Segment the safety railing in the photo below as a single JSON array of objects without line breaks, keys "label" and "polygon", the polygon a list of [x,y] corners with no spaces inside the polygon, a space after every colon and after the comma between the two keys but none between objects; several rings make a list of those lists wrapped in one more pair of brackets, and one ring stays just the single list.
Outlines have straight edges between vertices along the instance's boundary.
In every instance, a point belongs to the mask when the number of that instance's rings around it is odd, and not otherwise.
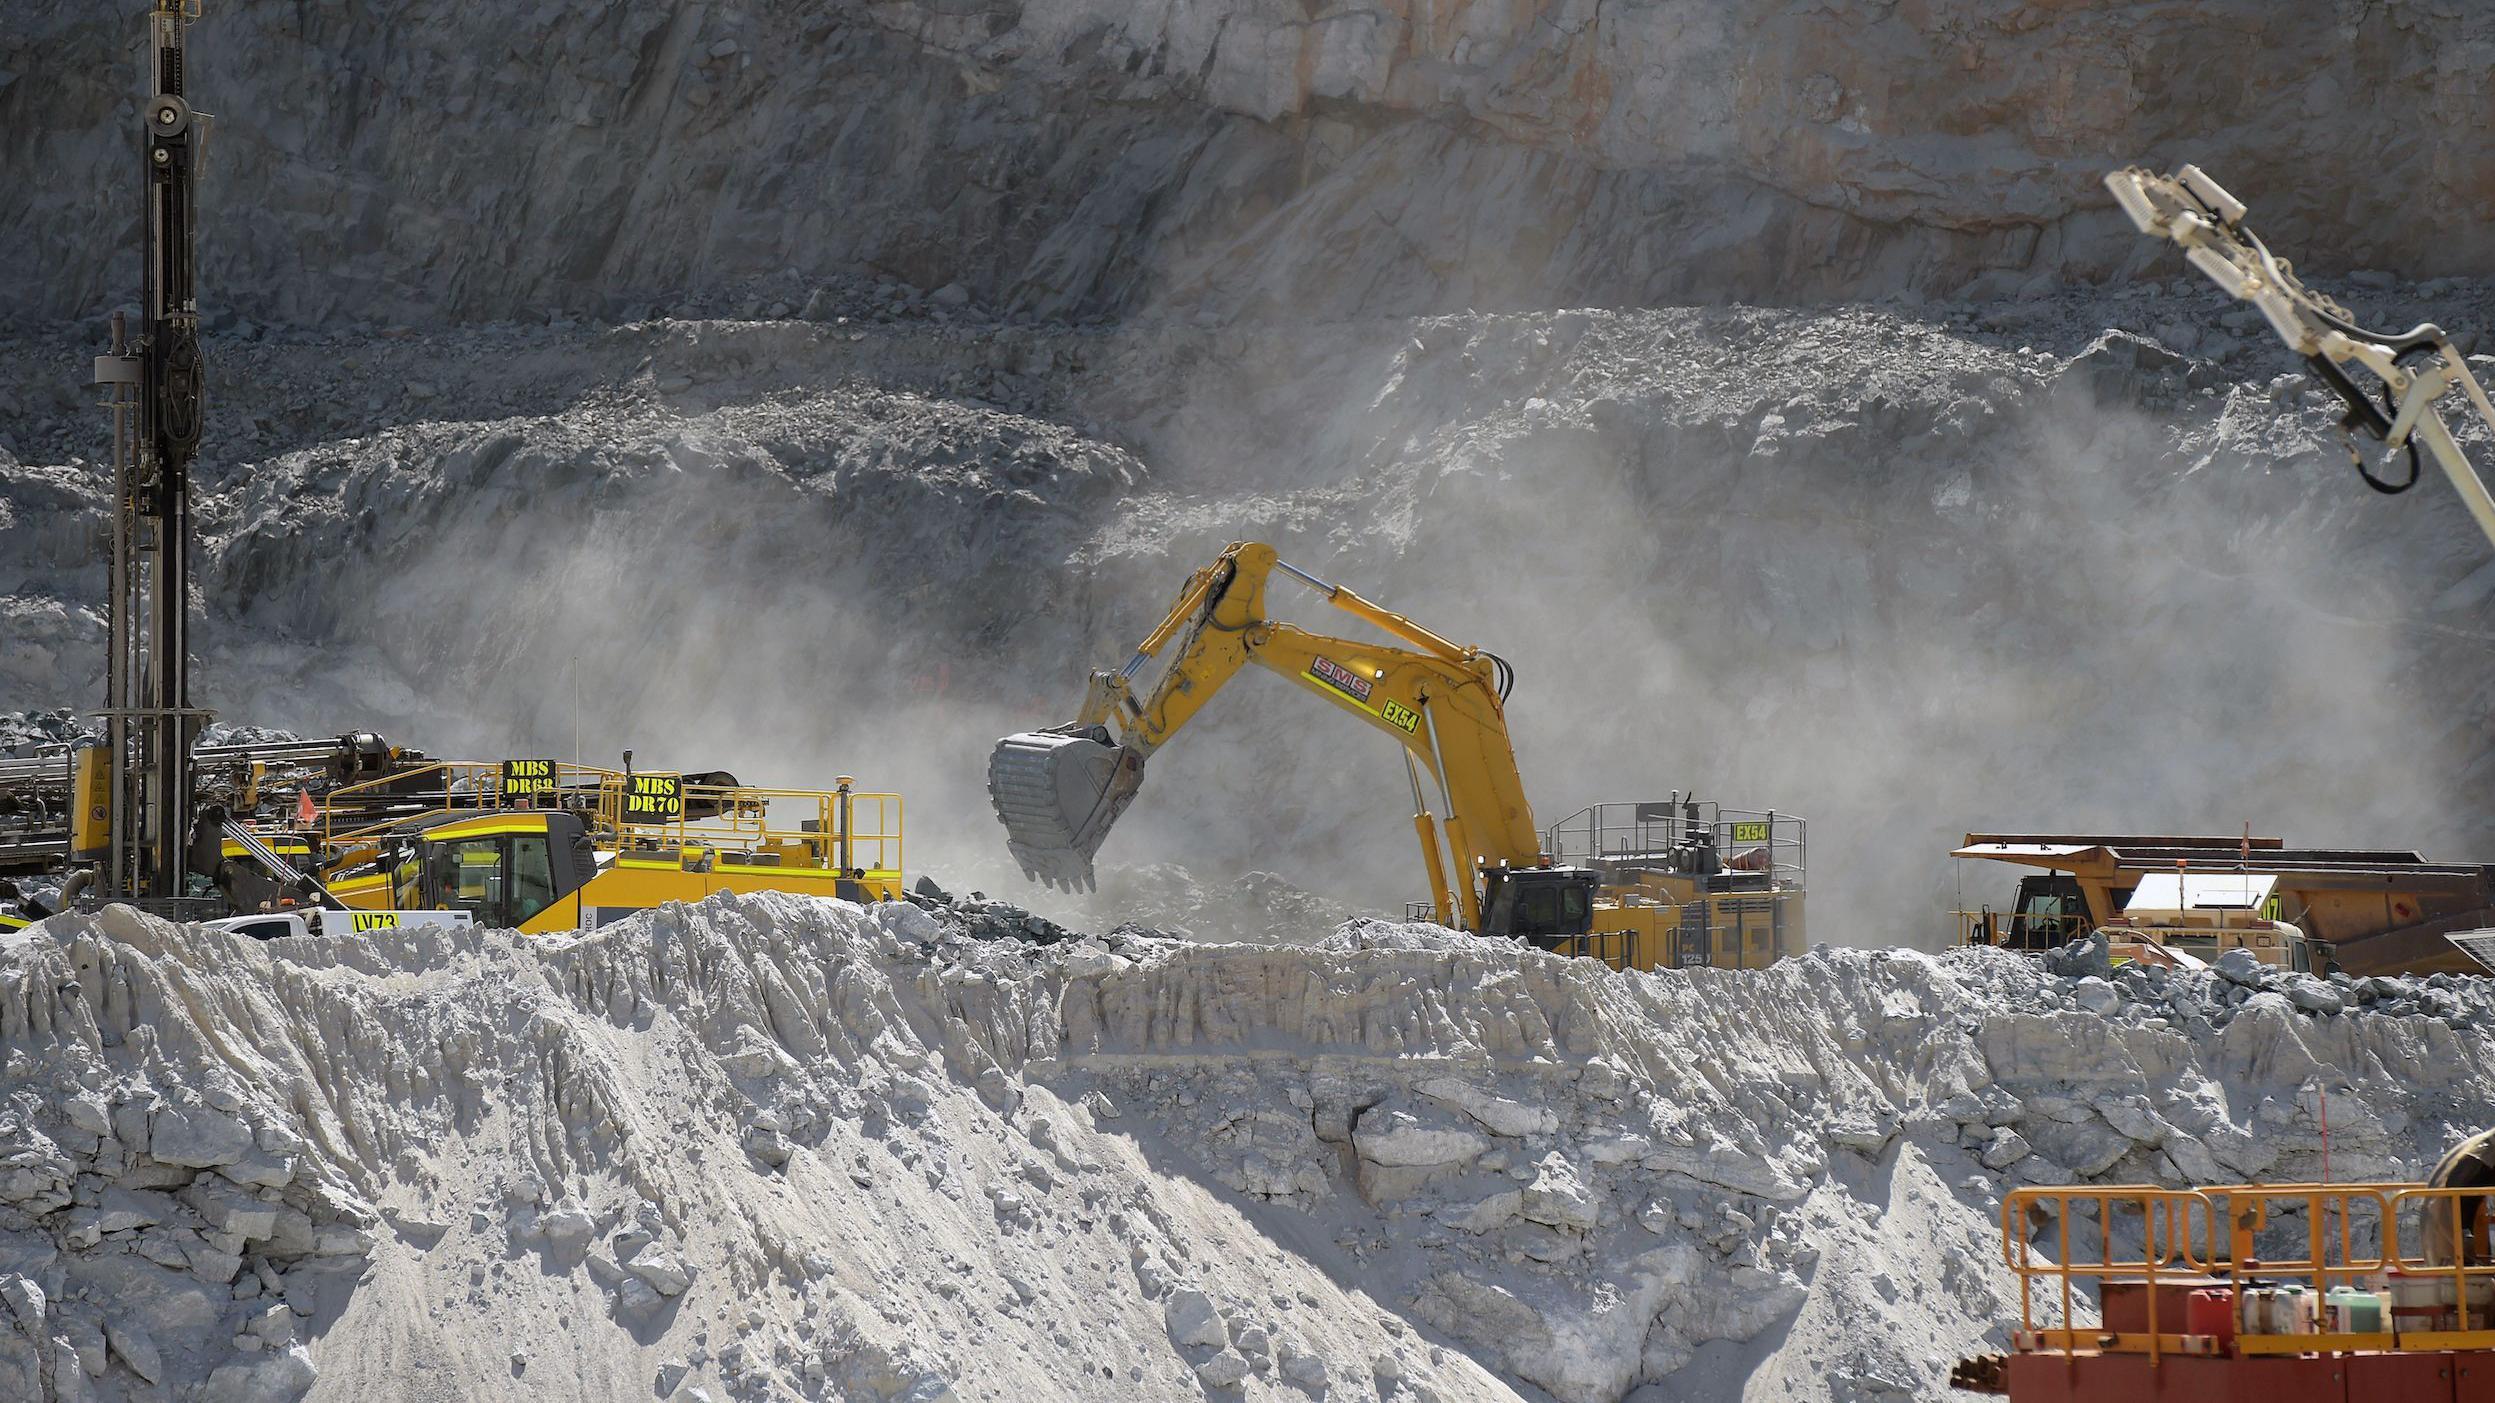
[{"label": "safety railing", "polygon": [[[2495,1188],[2431,1188],[2410,1184],[2288,1184],[2169,1189],[2141,1186],[2032,1187],[2011,1191],[2002,1203],[2003,1260],[2020,1282],[2020,1349],[2064,1353],[2221,1354],[2308,1354],[2495,1348],[2495,1257],[2487,1245]],[[2052,1220],[2050,1255],[2040,1255],[2030,1227],[2040,1211]],[[2225,1313],[2213,1321],[2189,1302],[2223,1292]],[[2056,1318],[2039,1321],[2037,1294],[2041,1286]],[[2289,1215],[2303,1218],[2301,1231],[2276,1231]]]},{"label": "safety railing", "polygon": [[[1598,931],[1583,935],[1545,938],[1534,942],[1538,947],[1560,954],[1596,959],[1614,969],[1708,968],[1747,969],[1764,968],[1780,956],[1778,937],[1773,927],[1754,922],[1741,924],[1672,924],[1664,928]],[[1434,903],[1412,902],[1404,904],[1405,921],[1440,925]]]},{"label": "safety railing", "polygon": [[[332,789],[315,804],[322,842],[329,851],[352,846],[406,825],[458,814],[490,811],[510,806],[502,794],[502,765],[497,762],[440,761]],[[554,789],[529,796],[533,806],[558,807],[561,794],[593,791],[601,777],[618,773],[562,763],[556,768]],[[557,801],[537,804],[540,797]]]},{"label": "safety railing", "polygon": [[2440,1189],[2411,1187],[2396,1192],[2390,1206],[2389,1254],[2397,1274],[2391,1285],[2394,1301],[2388,1302],[2403,1349],[2485,1348],[2495,1344],[2495,1250],[2489,1247],[2490,1222],[2495,1219],[2495,1189]]},{"label": "safety railing", "polygon": [[1725,870],[1762,872],[1771,883],[1793,890],[1804,889],[1807,866],[1807,824],[1802,818],[1774,811],[1729,808],[1710,802],[1677,797],[1661,802],[1608,802],[1591,805],[1551,825],[1542,835],[1543,848],[1564,866],[1647,866],[1679,871],[1689,848],[1709,846]]},{"label": "safety railing", "polygon": [[504,762],[442,761],[334,789],[317,805],[322,848],[332,856],[368,846],[386,835],[437,819],[517,809],[555,809],[578,813],[599,842],[621,848],[704,848],[734,863],[738,856],[760,864],[784,865],[793,857],[812,866],[898,874],[903,864],[903,803],[899,794],[849,789],[811,790],[690,782],[674,772],[616,770],[557,761],[530,762],[527,773],[516,773]]},{"label": "safety railing", "polygon": [[676,816],[654,820],[630,814],[630,789],[621,775],[599,789],[596,812],[601,831],[620,833],[634,846],[680,849],[698,847],[709,849],[722,861],[784,862],[793,854],[812,866],[895,874],[902,870],[902,800],[898,794],[845,789],[832,791],[684,784]]}]

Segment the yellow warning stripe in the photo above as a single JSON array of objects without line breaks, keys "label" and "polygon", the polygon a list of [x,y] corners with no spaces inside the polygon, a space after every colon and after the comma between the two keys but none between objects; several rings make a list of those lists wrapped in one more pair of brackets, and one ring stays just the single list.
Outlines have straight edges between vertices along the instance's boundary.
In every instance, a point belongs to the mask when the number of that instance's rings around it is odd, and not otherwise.
[{"label": "yellow warning stripe", "polygon": [[467,820],[430,829],[419,835],[423,841],[434,842],[483,836],[545,832],[547,826],[543,817],[531,819]]}]

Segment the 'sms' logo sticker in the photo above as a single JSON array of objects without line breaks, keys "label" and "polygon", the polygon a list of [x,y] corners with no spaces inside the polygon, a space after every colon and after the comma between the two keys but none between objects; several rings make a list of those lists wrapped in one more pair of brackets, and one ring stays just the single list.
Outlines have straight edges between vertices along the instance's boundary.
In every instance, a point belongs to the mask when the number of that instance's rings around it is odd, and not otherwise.
[{"label": "'sms' logo sticker", "polygon": [[1372,680],[1358,676],[1348,669],[1324,657],[1317,657],[1310,663],[1307,676],[1365,705],[1371,697],[1373,686]]}]

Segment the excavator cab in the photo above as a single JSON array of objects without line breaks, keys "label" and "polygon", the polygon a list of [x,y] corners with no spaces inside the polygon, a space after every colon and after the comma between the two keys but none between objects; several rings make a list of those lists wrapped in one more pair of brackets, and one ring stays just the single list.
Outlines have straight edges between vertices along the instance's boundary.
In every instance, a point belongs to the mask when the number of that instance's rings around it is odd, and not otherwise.
[{"label": "excavator cab", "polygon": [[1575,867],[1495,868],[1484,869],[1480,932],[1485,937],[1517,937],[1542,947],[1591,933],[1598,876],[1591,869]]}]

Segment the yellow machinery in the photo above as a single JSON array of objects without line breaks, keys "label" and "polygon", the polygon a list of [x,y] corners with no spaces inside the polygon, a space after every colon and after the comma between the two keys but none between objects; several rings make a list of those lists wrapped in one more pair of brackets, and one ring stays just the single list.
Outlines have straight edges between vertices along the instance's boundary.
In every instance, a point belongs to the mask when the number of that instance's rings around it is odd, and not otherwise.
[{"label": "yellow machinery", "polygon": [[2298,968],[2338,967],[2353,975],[2471,972],[2477,967],[2449,938],[2495,924],[2495,866],[2433,862],[2406,850],[2292,848],[2276,836],[1969,833],[1954,859],[2005,863],[2038,870],[2022,878],[2007,912],[1986,908],[1958,912],[1967,943],[2044,951],[2106,927],[2118,942],[2128,933],[2209,959],[2240,944],[2267,962]]},{"label": "yellow machinery", "polygon": [[1559,864],[1590,866],[1599,876],[1592,932],[1562,948],[1619,967],[1759,968],[1805,948],[1806,824],[1795,816],[1771,811],[1735,810],[1675,794],[1668,802],[1597,803],[1547,829],[1542,846]]},{"label": "yellow machinery", "polygon": [[[1280,561],[1271,545],[1239,542],[1191,576],[1175,605],[1122,668],[1094,673],[1073,724],[1005,737],[991,756],[988,789],[1025,875],[1053,886],[1089,888],[1098,847],[1140,787],[1145,762],[1247,664],[1265,667],[1402,746],[1431,902],[1410,913],[1483,935],[1522,938],[1542,947],[1640,969],[1670,964],[1760,965],[1800,947],[1800,822],[1783,818],[1789,864],[1775,861],[1777,820],[1734,835],[1694,804],[1595,806],[1554,831],[1554,838],[1583,833],[1574,863],[1555,860],[1526,800],[1503,710],[1513,671],[1496,655],[1455,643],[1354,593]],[[1265,585],[1277,568],[1319,592],[1328,602],[1397,640],[1374,643],[1316,634],[1266,617]],[[1134,679],[1164,649],[1174,654],[1149,691],[1137,696]]]},{"label": "yellow machinery", "polygon": [[544,760],[443,762],[328,794],[321,824],[325,889],[351,910],[469,910],[481,924],[538,933],[593,928],[668,901],[697,901],[716,892],[777,890],[862,901],[896,899],[902,894],[902,806],[898,794],[859,792],[846,776],[830,791],[761,788],[739,784],[730,776],[617,771]]}]

